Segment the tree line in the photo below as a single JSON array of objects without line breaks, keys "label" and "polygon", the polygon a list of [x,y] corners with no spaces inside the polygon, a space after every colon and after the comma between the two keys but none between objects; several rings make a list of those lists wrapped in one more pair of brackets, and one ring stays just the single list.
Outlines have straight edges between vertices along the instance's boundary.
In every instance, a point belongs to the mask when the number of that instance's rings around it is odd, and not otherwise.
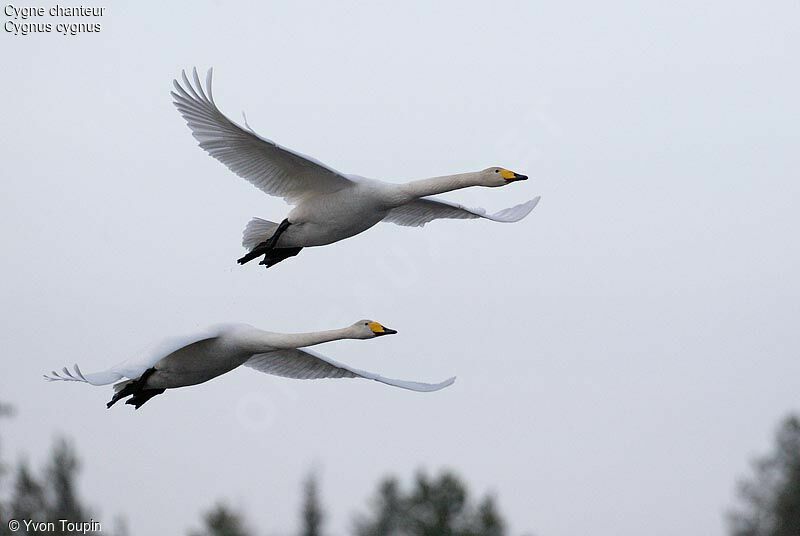
[{"label": "tree line", "polygon": [[[434,477],[420,471],[406,489],[396,477],[387,477],[381,481],[365,512],[357,516],[354,526],[354,536],[400,536],[404,535],[457,536],[505,536],[505,523],[492,496],[488,495],[477,501],[473,500],[465,482],[452,471],[443,471]],[[1,435],[0,437],[0,536],[38,534],[37,530],[26,531],[24,526],[12,532],[7,525],[9,519],[43,522],[62,520],[85,522],[91,518],[92,510],[76,493],[81,463],[73,446],[65,439],[57,440],[51,450],[48,462],[38,471],[33,470],[27,461],[20,461],[12,468],[3,462]],[[201,528],[187,531],[187,536],[256,536],[259,532],[251,527],[244,514],[223,502],[219,502],[205,512],[200,521]],[[303,498],[297,534],[301,536],[322,536],[324,532],[325,511],[322,505],[317,477],[312,473],[303,484]],[[112,528],[103,523],[102,535],[129,536],[126,524],[120,518]],[[0,421],[14,416],[12,408],[0,402]],[[63,536],[75,533],[65,531],[57,524],[48,534]]]},{"label": "tree line", "polygon": [[[353,536],[507,536],[506,523],[492,494],[474,500],[466,483],[453,471],[442,471],[434,476],[419,471],[406,486],[397,477],[389,476],[381,480],[363,512],[355,517],[352,529]],[[800,418],[790,415],[779,426],[772,451],[753,461],[750,475],[742,478],[737,485],[737,503],[727,514],[729,536],[800,536]],[[83,523],[91,518],[91,510],[77,494],[76,487],[81,462],[69,441],[61,438],[54,443],[47,463],[38,471],[33,470],[27,461],[22,460],[11,466],[4,462],[0,434],[0,536],[35,534],[34,530],[27,532],[24,526],[13,532],[8,527],[8,519],[45,522],[64,519]],[[207,510],[199,521],[200,528],[187,531],[187,536],[256,536],[259,532],[248,523],[245,514],[220,501]],[[317,477],[312,472],[303,484],[303,497],[296,534],[300,536],[324,536],[326,513],[322,503]],[[103,535],[128,536],[130,532],[120,517],[113,527],[103,526]],[[0,402],[0,421],[13,417],[13,408]],[[75,533],[62,531],[58,524],[48,534],[63,536]]]}]

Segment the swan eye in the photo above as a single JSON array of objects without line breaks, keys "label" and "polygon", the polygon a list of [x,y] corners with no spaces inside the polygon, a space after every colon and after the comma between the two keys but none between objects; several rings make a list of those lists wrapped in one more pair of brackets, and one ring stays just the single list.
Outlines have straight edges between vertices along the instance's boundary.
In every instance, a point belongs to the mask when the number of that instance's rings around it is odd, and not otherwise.
[{"label": "swan eye", "polygon": [[499,169],[495,169],[494,171],[495,173],[499,173]]}]

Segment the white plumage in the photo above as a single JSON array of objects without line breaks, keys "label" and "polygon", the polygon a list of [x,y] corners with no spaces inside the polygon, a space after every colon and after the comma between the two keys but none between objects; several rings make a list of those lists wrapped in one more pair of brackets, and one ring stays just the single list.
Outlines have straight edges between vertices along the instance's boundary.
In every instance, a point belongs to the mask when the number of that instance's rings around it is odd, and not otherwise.
[{"label": "white plumage", "polygon": [[246,122],[243,127],[228,119],[216,106],[212,93],[212,70],[208,71],[204,88],[195,68],[192,81],[182,72],[182,84],[175,80],[174,103],[202,148],[232,171],[268,194],[281,197],[295,206],[281,225],[256,218],[244,229],[243,244],[250,252],[238,261],[245,263],[263,254],[265,258],[261,264],[272,265],[298,253],[302,247],[325,245],[353,236],[383,221],[405,226],[420,227],[436,219],[468,219],[483,218],[500,222],[516,222],[528,215],[538,203],[539,197],[490,215],[483,209],[473,209],[431,197],[436,194],[472,186],[497,187],[528,178],[500,167],[492,167],[480,171],[412,181],[404,184],[394,184],[342,173],[312,158],[286,148],[256,134]]},{"label": "white plumage", "polygon": [[539,202],[540,196],[529,201],[500,211],[494,214],[487,214],[485,210],[480,208],[469,208],[459,204],[430,198],[417,199],[402,206],[391,209],[382,221],[389,222],[404,226],[421,227],[434,220],[443,218],[456,219],[468,219],[483,218],[499,222],[516,222],[528,215]]},{"label": "white plumage", "polygon": [[257,354],[245,362],[244,366],[266,373],[289,378],[300,379],[339,378],[361,378],[374,380],[385,384],[415,391],[428,392],[440,390],[454,383],[455,377],[450,378],[442,382],[434,384],[387,378],[372,372],[360,370],[335,361],[314,351],[306,349],[289,349],[281,351]]},{"label": "white plumage", "polygon": [[416,391],[436,391],[451,385],[456,378],[433,384],[387,378],[372,372],[360,370],[338,362],[310,350],[300,348],[340,339],[369,339],[397,332],[373,321],[361,320],[343,329],[293,334],[266,332],[244,324],[229,324],[216,326],[187,337],[168,339],[140,356],[117,364],[104,371],[84,374],[76,363],[72,371],[64,367],[61,372],[53,371],[43,377],[50,381],[68,381],[83,382],[98,386],[115,383],[115,394],[108,406],[127,396],[131,396],[127,403],[139,407],[154,396],[163,393],[165,389],[195,385],[207,381],[243,365],[265,373],[297,379],[344,378],[364,378],[393,386]]}]

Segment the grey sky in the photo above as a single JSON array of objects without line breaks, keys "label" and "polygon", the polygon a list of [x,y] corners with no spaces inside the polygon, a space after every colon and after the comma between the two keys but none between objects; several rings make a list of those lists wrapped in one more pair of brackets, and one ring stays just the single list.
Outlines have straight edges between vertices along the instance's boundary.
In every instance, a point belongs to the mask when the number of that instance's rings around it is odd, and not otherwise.
[{"label": "grey sky", "polygon": [[[301,479],[313,464],[319,466],[331,534],[344,534],[378,478],[390,471],[407,478],[416,468],[453,467],[479,492],[495,491],[516,535],[527,530],[542,536],[723,534],[722,514],[750,457],[767,447],[778,418],[798,407],[800,260],[797,244],[800,155],[797,2],[495,2],[413,3],[193,2],[182,7],[109,2],[100,35],[3,37],[0,222],[4,255],[0,276],[3,366],[0,397],[18,406],[18,418],[3,427],[6,454],[42,459],[56,430],[74,437],[86,464],[81,489],[101,507],[102,522],[124,512],[135,534],[180,533],[217,497],[238,501],[262,532],[285,533],[295,528]],[[542,194],[537,210],[517,225],[440,220],[422,230],[383,225],[334,246],[310,249],[270,270],[236,265],[241,229],[252,215],[279,221],[287,210],[201,152],[169,100],[171,78],[190,66],[215,67],[215,97],[222,110],[238,121],[242,108],[256,131],[346,172],[394,181],[504,165],[534,179],[501,189],[471,189],[445,197],[496,210]],[[393,376],[435,381],[457,374],[454,387],[427,396],[360,381],[293,382],[243,369],[197,388],[171,391],[136,412],[122,406],[106,412],[110,389],[43,382],[42,372],[77,361],[87,371],[115,363],[161,337],[221,321],[240,321],[281,332],[339,327],[368,316],[400,331],[396,337],[324,345],[319,350],[341,361]]]}]

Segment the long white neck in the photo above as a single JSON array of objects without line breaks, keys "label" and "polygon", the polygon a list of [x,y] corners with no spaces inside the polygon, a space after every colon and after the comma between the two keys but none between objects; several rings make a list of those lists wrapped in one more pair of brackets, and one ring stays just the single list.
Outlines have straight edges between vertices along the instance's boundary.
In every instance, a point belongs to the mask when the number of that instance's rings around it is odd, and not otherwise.
[{"label": "long white neck", "polygon": [[277,349],[286,349],[306,347],[337,340],[355,338],[352,327],[325,331],[302,333],[295,333],[291,334],[267,332],[259,330],[251,334],[248,338],[248,343],[249,349],[255,353],[265,352]]},{"label": "long white neck", "polygon": [[463,188],[482,185],[481,177],[480,173],[474,172],[460,174],[450,175],[417,180],[409,182],[400,186],[405,193],[413,198],[417,198],[439,194]]}]

